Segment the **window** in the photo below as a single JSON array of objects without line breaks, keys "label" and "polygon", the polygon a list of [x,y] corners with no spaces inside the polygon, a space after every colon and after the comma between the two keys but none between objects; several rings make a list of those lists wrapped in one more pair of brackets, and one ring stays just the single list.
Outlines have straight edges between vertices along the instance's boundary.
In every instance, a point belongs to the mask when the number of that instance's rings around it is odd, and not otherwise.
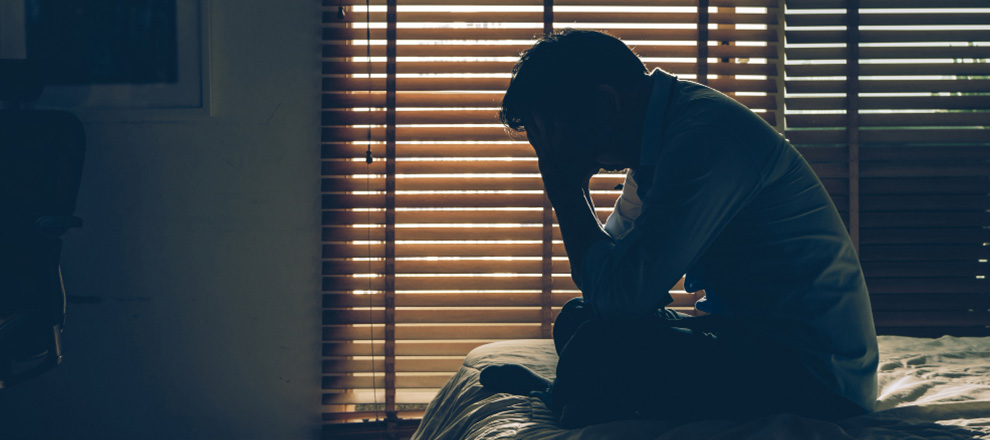
[{"label": "window", "polygon": [[[648,64],[715,87],[753,109],[795,142],[822,178],[861,247],[877,309],[878,324],[894,329],[911,326],[934,300],[946,307],[944,319],[965,317],[974,330],[987,324],[986,314],[964,312],[972,301],[990,302],[983,274],[987,257],[988,160],[987,103],[990,45],[987,12],[977,1],[863,0],[847,9],[845,1],[715,0],[626,1],[432,0],[366,2],[325,0],[323,92],[323,404],[328,433],[344,422],[416,419],[472,348],[496,340],[549,337],[555,312],[567,299],[578,295],[530,147],[523,138],[512,139],[497,122],[497,109],[517,56],[545,31],[570,27],[606,30],[627,42]],[[600,174],[592,179],[593,196],[603,220],[617,197],[622,175]],[[675,307],[692,308],[695,294],[674,290]],[[904,31],[901,26],[932,25],[930,33]],[[944,62],[928,64],[926,53],[937,53]],[[958,8],[923,12],[903,8]],[[914,132],[920,120],[931,126]],[[365,161],[369,147],[375,160]]]},{"label": "window", "polygon": [[990,10],[986,2],[963,0],[853,0],[805,1],[787,2],[787,51],[786,80],[787,135],[816,166],[858,244],[879,332],[924,336],[987,333],[990,287],[986,282],[990,218],[987,210],[990,206],[990,51]]}]

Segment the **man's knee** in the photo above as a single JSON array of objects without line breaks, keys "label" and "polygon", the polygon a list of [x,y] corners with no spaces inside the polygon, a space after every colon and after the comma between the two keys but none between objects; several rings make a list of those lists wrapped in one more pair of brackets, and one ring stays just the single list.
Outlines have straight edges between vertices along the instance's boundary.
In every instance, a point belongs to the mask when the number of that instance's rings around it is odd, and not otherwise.
[{"label": "man's knee", "polygon": [[563,349],[569,353],[566,357],[585,359],[585,360],[594,359],[610,358],[632,348],[627,346],[632,339],[638,339],[633,326],[626,322],[620,320],[601,318],[595,318],[584,321],[574,330],[573,334]]},{"label": "man's knee", "polygon": [[573,336],[579,327],[584,323],[594,318],[594,313],[590,306],[586,305],[581,297],[577,297],[571,299],[563,306],[554,323],[553,332],[553,337],[557,353],[560,354],[563,348]]},{"label": "man's knee", "polygon": [[582,297],[575,297],[566,302],[557,316],[555,323],[562,320],[582,322],[594,318],[594,312],[590,305],[586,304]]},{"label": "man's knee", "polygon": [[561,353],[561,362],[604,363],[610,368],[620,370],[631,364],[661,364],[653,367],[662,370],[665,366],[684,362],[683,356],[699,359],[705,359],[714,356],[716,351],[716,338],[712,335],[685,328],[675,327],[659,320],[630,320],[595,318],[581,324]]}]

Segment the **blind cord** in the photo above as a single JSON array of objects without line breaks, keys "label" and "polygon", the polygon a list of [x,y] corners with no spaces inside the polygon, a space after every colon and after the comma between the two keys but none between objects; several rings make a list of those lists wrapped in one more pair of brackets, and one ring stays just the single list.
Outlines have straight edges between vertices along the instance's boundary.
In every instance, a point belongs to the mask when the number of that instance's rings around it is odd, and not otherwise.
[{"label": "blind cord", "polygon": [[[380,410],[377,395],[377,374],[375,366],[374,305],[372,290],[372,277],[368,276],[369,317],[371,370],[373,404],[376,430],[379,438],[383,438],[380,423]],[[368,89],[369,107],[371,107],[372,90],[370,86],[372,75],[370,19],[370,0],[365,0],[366,42],[366,57],[368,77]],[[371,198],[371,166],[373,162],[372,143],[372,131],[371,124],[367,125],[367,148],[365,156],[366,168],[366,195]],[[372,274],[371,208],[367,212],[367,232],[368,274]],[[343,6],[339,14],[343,14]]]},{"label": "blind cord", "polygon": [[[377,425],[380,420],[380,413],[377,395],[374,340],[374,303],[372,291],[372,277],[369,276],[367,293],[369,300],[368,308],[369,314],[371,375],[373,402],[373,411],[375,415],[375,423],[379,438],[382,437],[381,427]],[[371,123],[367,128],[367,148],[365,156],[366,168],[366,194],[370,203],[371,193],[371,171],[370,166],[373,162],[372,141],[372,134]],[[369,85],[372,75],[372,68],[370,44],[370,0],[365,0],[366,30],[366,52],[367,66]],[[372,236],[371,231],[372,217],[370,207],[367,213],[367,252],[368,274],[372,274]],[[338,8],[337,18],[343,20],[346,15],[343,0],[340,0]],[[370,106],[372,91],[370,85],[367,90]]]}]

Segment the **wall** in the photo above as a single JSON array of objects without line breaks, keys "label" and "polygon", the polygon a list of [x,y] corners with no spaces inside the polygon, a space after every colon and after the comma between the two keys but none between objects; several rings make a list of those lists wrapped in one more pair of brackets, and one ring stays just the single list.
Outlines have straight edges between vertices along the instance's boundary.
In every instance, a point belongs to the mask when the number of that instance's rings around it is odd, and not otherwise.
[{"label": "wall", "polygon": [[86,226],[66,234],[62,262],[67,291],[72,295],[94,297],[91,304],[70,304],[65,332],[66,356],[61,366],[34,381],[0,393],[0,436],[36,438],[219,439],[279,439],[316,438],[319,431],[319,89],[319,1],[212,0],[209,6],[213,114],[140,122],[131,116],[95,122],[85,114],[88,150],[77,212]]}]

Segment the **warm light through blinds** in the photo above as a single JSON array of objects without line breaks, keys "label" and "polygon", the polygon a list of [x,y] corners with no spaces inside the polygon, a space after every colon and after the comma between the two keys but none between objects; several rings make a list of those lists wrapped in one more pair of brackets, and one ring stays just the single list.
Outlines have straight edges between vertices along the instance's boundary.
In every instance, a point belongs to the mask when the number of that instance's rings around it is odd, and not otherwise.
[{"label": "warm light through blinds", "polygon": [[[860,242],[871,290],[883,297],[877,323],[903,328],[902,298],[922,305],[932,293],[950,293],[952,304],[989,300],[985,280],[974,277],[985,272],[987,225],[989,96],[990,11],[973,1],[865,1],[850,14],[844,1],[809,0],[787,5],[778,0],[560,1],[495,1],[416,0],[390,6],[385,0],[340,2],[325,0],[323,38],[322,190],[323,194],[323,402],[325,423],[417,417],[473,347],[497,340],[548,337],[554,314],[566,300],[579,294],[570,278],[566,255],[544,195],[534,155],[524,136],[512,139],[498,123],[497,110],[515,60],[546,30],[568,27],[604,30],[626,41],[648,64],[726,92],[784,131],[809,159]],[[622,175],[602,174],[592,178],[593,197],[603,220],[617,197]],[[859,19],[858,63],[848,64],[846,24],[852,14]],[[675,306],[691,309],[696,295],[675,290]],[[971,8],[932,11],[888,8]],[[369,166],[364,160],[369,144],[375,159]]]},{"label": "warm light through blinds", "polygon": [[871,295],[878,332],[938,336],[942,334],[986,334],[990,318],[990,291],[986,279],[990,237],[990,72],[990,4],[981,0],[811,0],[787,2],[787,135],[809,159],[820,161],[817,168],[860,246],[860,254]]}]

